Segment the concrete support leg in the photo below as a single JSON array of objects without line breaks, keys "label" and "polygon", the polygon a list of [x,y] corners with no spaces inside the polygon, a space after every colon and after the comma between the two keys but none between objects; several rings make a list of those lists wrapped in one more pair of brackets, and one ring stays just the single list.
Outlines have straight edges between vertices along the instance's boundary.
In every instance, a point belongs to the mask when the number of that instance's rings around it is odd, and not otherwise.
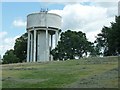
[{"label": "concrete support leg", "polygon": [[29,62],[30,58],[30,31],[28,31],[28,35],[27,48],[27,62]]},{"label": "concrete support leg", "polygon": [[51,35],[51,51],[53,47],[53,35]]},{"label": "concrete support leg", "polygon": [[[53,35],[51,35],[51,50],[49,51],[52,51],[53,45]],[[51,54],[50,56],[50,60],[52,61],[53,60],[53,56]]]},{"label": "concrete support leg", "polygon": [[40,37],[38,32],[37,39],[37,60],[35,61],[39,62],[40,54],[39,56],[40,53],[39,51],[40,45],[39,46],[40,42],[39,38],[40,40],[39,36]]},{"label": "concrete support leg", "polygon": [[36,30],[34,30],[34,45],[33,58],[33,62],[36,62]]},{"label": "concrete support leg", "polygon": [[34,61],[33,60],[33,35],[34,34],[30,33],[31,38],[30,41],[30,62]]},{"label": "concrete support leg", "polygon": [[47,60],[48,62],[49,58],[49,49],[48,36],[48,28],[46,28],[46,56],[45,60]]},{"label": "concrete support leg", "polygon": [[58,31],[56,31],[55,34],[55,46],[57,46],[58,42],[58,36],[59,38],[58,33]]}]

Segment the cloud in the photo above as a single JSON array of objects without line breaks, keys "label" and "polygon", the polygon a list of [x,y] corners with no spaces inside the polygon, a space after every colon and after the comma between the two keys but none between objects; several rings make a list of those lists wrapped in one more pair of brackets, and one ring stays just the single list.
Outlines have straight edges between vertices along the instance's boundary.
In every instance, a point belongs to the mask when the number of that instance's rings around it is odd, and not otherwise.
[{"label": "cloud", "polygon": [[112,18],[106,18],[108,19],[101,20],[91,23],[87,24],[86,26],[82,28],[82,31],[85,32],[87,37],[89,41],[94,42],[96,38],[94,37],[96,37],[98,33],[100,33],[103,27],[104,26],[108,26],[108,27],[112,24],[109,22],[114,21],[114,17],[110,17]]},{"label": "cloud", "polygon": [[[109,26],[111,25],[110,22],[113,22],[115,17],[116,13],[112,11],[115,11],[117,6],[115,8],[115,4],[110,3],[106,5],[109,7],[107,7],[102,5],[102,3],[98,4],[98,1],[96,5],[84,5],[79,3],[75,4],[71,4],[65,5],[66,6],[62,9],[64,10],[52,10],[48,12],[59,14],[61,17],[62,15],[62,30],[64,31],[69,29],[72,30],[77,31],[81,31],[85,33],[86,33],[86,35],[88,39],[88,40],[93,42],[95,40],[95,36],[99,33],[100,33],[101,30],[103,26]],[[111,6],[109,5],[113,5],[113,7]]]},{"label": "cloud", "polygon": [[13,37],[7,37],[8,33],[4,31],[2,32],[0,32],[0,41],[1,39],[0,48],[0,55],[3,56],[7,50],[12,49],[13,49],[15,42],[16,38],[20,37],[18,36],[20,35]]},{"label": "cloud", "polygon": [[13,21],[13,25],[16,27],[25,27],[26,25],[26,21],[25,21],[21,19],[18,19]]},{"label": "cloud", "polygon": [[93,22],[97,20],[104,19],[107,17],[106,12],[107,11],[106,8],[97,7],[93,6],[86,6],[78,4],[73,4],[75,5],[68,5],[62,10],[64,11],[63,18],[63,27],[61,28],[65,29],[69,28],[72,29],[76,29],[84,27],[84,24],[85,26],[88,22],[89,23]]},{"label": "cloud", "polygon": [[63,16],[63,10],[51,10],[47,12],[49,13],[53,13],[57,14],[61,16]]},{"label": "cloud", "polygon": [[[96,7],[100,6],[99,7],[107,8],[107,12],[109,16],[119,15],[118,14],[118,2],[93,2],[94,6],[98,6]],[[115,13],[112,13],[113,12]]]},{"label": "cloud", "polygon": [[120,17],[120,2],[119,0],[118,7],[118,14]]}]

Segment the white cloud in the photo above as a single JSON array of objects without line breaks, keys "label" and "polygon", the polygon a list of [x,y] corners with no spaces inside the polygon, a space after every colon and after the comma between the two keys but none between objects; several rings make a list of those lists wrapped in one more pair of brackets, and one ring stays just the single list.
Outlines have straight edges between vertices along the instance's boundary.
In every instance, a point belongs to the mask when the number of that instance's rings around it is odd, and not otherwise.
[{"label": "white cloud", "polygon": [[108,26],[108,27],[112,24],[109,22],[114,21],[114,17],[110,17],[112,18],[107,18],[103,20],[95,21],[97,22],[90,23],[86,25],[84,25],[86,26],[82,28],[82,31],[85,32],[87,37],[89,41],[94,42],[96,38],[94,37],[96,37],[98,33],[100,33],[103,27],[104,26]]},{"label": "white cloud", "polygon": [[[99,33],[100,33],[101,30],[103,26],[110,26],[110,22],[114,21],[114,20],[116,13],[112,11],[115,11],[117,7],[117,5],[115,8],[115,4],[109,3],[106,7],[101,5],[103,4],[101,3],[98,5],[97,6],[98,2],[97,3],[97,4],[95,5],[91,5],[89,6],[85,5],[78,3],[80,4],[69,4],[64,7],[63,10],[53,10],[48,12],[50,12],[58,14],[62,16],[62,22],[63,20],[62,26],[62,30],[64,31],[69,29],[77,31],[81,31],[85,33],[86,33],[86,35],[88,39],[88,40],[93,42],[95,40],[95,36]],[[111,6],[109,5],[113,5],[113,7]],[[108,5],[109,7],[109,8],[107,7]]]},{"label": "white cloud", "polygon": [[119,0],[118,7],[118,14],[120,17],[120,2]]},{"label": "white cloud", "polygon": [[47,12],[52,13],[59,14],[57,15],[63,16],[63,10],[51,10]]},{"label": "white cloud", "polygon": [[73,4],[75,5],[68,5],[62,10],[64,11],[63,18],[63,29],[67,29],[68,28],[73,29],[77,29],[83,27],[88,23],[89,23],[93,22],[97,20],[104,19],[108,16],[106,16],[106,10],[107,12],[106,8],[97,7],[91,6],[86,6],[78,4]]},{"label": "white cloud", "polygon": [[[107,12],[109,16],[119,15],[118,14],[118,2],[93,2],[94,6],[98,6],[96,7],[100,6],[99,7],[107,8]],[[114,12],[114,13],[113,14],[113,12]]]},{"label": "white cloud", "polygon": [[17,19],[19,20],[14,20],[13,23],[14,26],[17,27],[25,27],[26,25],[26,21],[25,21],[21,19]]},{"label": "white cloud", "polygon": [[8,33],[4,31],[2,32],[0,32],[0,41],[1,39],[0,48],[0,55],[2,55],[3,56],[7,50],[12,49],[13,49],[15,42],[16,38],[20,37],[19,36],[11,37],[7,37]]}]

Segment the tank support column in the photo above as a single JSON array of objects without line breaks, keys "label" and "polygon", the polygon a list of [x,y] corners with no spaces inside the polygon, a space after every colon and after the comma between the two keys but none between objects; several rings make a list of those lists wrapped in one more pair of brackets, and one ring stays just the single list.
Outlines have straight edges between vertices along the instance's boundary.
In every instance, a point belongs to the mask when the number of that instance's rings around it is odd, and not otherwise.
[{"label": "tank support column", "polygon": [[30,31],[28,31],[28,35],[27,46],[27,62],[29,62],[30,58],[30,51],[29,53],[30,49]]},{"label": "tank support column", "polygon": [[55,34],[55,46],[57,46],[58,42],[58,31],[56,31]]},{"label": "tank support column", "polygon": [[31,31],[30,33],[31,38],[30,41],[30,62],[34,61],[33,60],[33,35]]},{"label": "tank support column", "polygon": [[[51,35],[51,46],[50,51],[52,51],[53,45],[53,35]],[[54,60],[53,59],[53,57],[50,53],[50,61]]]},{"label": "tank support column", "polygon": [[45,60],[47,60],[48,62],[49,58],[49,50],[48,37],[48,26],[46,29],[46,55]]},{"label": "tank support column", "polygon": [[36,30],[34,30],[34,45],[33,58],[33,62],[36,62]]}]

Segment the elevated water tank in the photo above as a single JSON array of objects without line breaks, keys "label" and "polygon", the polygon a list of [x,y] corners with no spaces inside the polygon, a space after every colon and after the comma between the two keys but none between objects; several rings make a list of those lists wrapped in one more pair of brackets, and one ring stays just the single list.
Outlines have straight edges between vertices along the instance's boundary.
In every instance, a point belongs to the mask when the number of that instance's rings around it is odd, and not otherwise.
[{"label": "elevated water tank", "polygon": [[44,12],[39,12],[41,13],[33,13],[28,15],[27,18],[27,28],[36,27],[50,27],[59,28],[60,30],[61,26],[61,16],[60,16],[56,14]]},{"label": "elevated water tank", "polygon": [[[52,60],[52,55],[50,55],[50,51],[52,50],[53,44],[53,39],[55,39],[55,44],[56,42],[55,46],[56,46],[58,41],[59,33],[61,30],[61,16],[57,15],[58,14],[49,13],[45,11],[46,12],[33,13],[28,15],[27,18],[27,26],[26,28],[28,33],[28,37],[27,54],[27,62],[37,62],[48,61]],[[54,36],[55,38],[52,37]]]}]

